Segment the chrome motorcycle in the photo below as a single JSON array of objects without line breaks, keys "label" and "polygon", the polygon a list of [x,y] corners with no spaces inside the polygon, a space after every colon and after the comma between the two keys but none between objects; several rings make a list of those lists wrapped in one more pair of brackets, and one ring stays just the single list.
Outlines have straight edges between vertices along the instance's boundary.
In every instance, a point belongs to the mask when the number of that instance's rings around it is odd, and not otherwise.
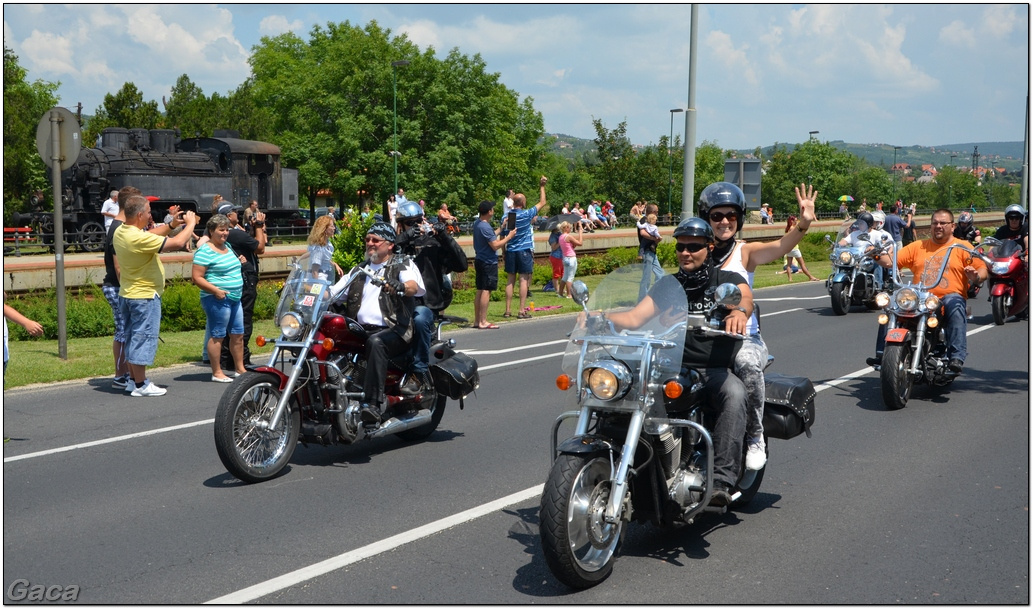
[{"label": "chrome motorcycle", "polygon": [[[359,440],[395,435],[407,441],[421,441],[433,433],[441,422],[448,397],[460,400],[478,386],[476,360],[455,351],[455,339],[441,340],[440,332],[442,325],[462,321],[457,318],[437,317],[437,340],[431,344],[430,364],[434,387],[423,387],[418,395],[405,395],[399,390],[410,378],[408,353],[391,359],[386,380],[387,399],[382,419],[378,424],[363,423],[360,413],[367,333],[361,324],[337,311],[331,288],[335,283],[334,274],[312,274],[307,254],[292,261],[274,317],[282,332],[266,365],[258,366],[239,376],[226,390],[217,407],[214,428],[215,443],[221,461],[231,474],[246,482],[260,482],[276,476],[287,466],[298,444],[350,444]],[[372,277],[374,282],[383,281],[361,266],[337,292],[342,298],[351,282]],[[256,340],[260,347],[267,341],[260,335]]]},{"label": "chrome motorcycle", "polygon": [[[871,243],[868,233],[869,227],[863,220],[848,220],[842,225],[834,241],[826,234],[825,240],[832,245],[833,249],[829,257],[832,262],[832,271],[826,282],[826,287],[830,295],[832,309],[836,315],[846,315],[852,305],[863,305],[870,309],[876,309],[875,296],[880,289],[891,289],[891,286],[879,286],[876,280],[878,265],[873,256],[889,250],[893,245],[892,241],[877,244]],[[856,240],[860,242],[855,245],[839,245],[843,240],[848,238],[857,232]]]},{"label": "chrome motorcycle", "polygon": [[[556,385],[562,390],[573,389],[579,409],[560,414],[552,429],[552,467],[545,485],[540,504],[540,535],[545,559],[552,573],[565,585],[578,589],[594,586],[610,575],[628,524],[634,520],[671,528],[692,523],[701,513],[724,513],[727,507],[708,505],[714,488],[714,446],[704,419],[704,371],[682,366],[684,342],[699,337],[745,338],[719,329],[726,306],[738,304],[741,293],[734,284],[716,286],[714,309],[703,315],[689,315],[686,299],[672,305],[638,329],[617,331],[603,316],[589,314],[589,310],[620,311],[635,306],[643,265],[628,265],[609,274],[590,297],[584,282],[574,281],[572,296],[585,310],[570,337]],[[755,497],[767,468],[756,471],[741,470],[732,498],[732,507],[746,505]],[[810,390],[810,421],[778,420],[779,412],[765,417],[765,432],[788,438],[804,431],[813,419],[813,387],[803,378]],[[566,420],[576,420],[573,436],[558,444],[560,426]],[[807,397],[799,390],[795,401],[802,404]]]},{"label": "chrome motorcycle", "polygon": [[935,254],[941,259],[937,263],[935,257],[926,262],[922,276],[913,278],[911,283],[902,283],[894,261],[895,283],[901,287],[891,292],[881,292],[875,296],[877,305],[885,311],[879,314],[878,323],[885,326],[886,338],[880,367],[880,375],[882,399],[887,408],[896,410],[906,407],[915,383],[941,387],[951,384],[958,374],[948,369],[947,338],[941,318],[943,312],[941,299],[930,291],[942,281],[953,249],[960,249],[990,265],[993,261],[978,251],[956,243]]}]

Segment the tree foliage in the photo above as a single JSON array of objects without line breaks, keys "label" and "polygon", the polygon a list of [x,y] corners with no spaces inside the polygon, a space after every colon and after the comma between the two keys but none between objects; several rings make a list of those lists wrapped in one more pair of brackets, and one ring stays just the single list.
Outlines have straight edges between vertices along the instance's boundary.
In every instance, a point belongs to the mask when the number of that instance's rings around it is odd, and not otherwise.
[{"label": "tree foliage", "polygon": [[160,128],[165,126],[164,118],[160,112],[156,101],[145,101],[142,94],[132,82],[126,82],[119,91],[114,94],[106,94],[102,104],[95,112],[94,116],[85,127],[82,141],[87,145],[92,145],[102,133],[105,128],[116,127],[151,129]]},{"label": "tree foliage", "polygon": [[36,130],[40,120],[46,111],[57,105],[56,91],[60,83],[51,83],[40,80],[28,83],[26,70],[21,67],[13,51],[4,47],[4,93],[3,194],[5,219],[9,219],[12,213],[24,210],[32,193],[36,190],[50,191],[47,176],[48,169],[39,155],[36,145]]}]

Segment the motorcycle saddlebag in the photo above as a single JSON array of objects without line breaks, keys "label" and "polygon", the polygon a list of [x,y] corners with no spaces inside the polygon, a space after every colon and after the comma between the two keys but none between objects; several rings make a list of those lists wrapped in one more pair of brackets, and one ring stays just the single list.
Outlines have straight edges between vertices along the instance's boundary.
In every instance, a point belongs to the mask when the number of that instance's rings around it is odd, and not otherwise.
[{"label": "motorcycle saddlebag", "polygon": [[430,370],[436,390],[454,400],[460,400],[475,390],[479,385],[479,377],[476,360],[464,353],[455,353],[454,355],[431,365]]},{"label": "motorcycle saddlebag", "polygon": [[815,418],[814,399],[816,392],[810,380],[805,377],[796,377],[777,374],[765,374],[765,406],[763,418],[763,428],[769,438],[790,439],[804,433],[811,437],[810,428]]}]

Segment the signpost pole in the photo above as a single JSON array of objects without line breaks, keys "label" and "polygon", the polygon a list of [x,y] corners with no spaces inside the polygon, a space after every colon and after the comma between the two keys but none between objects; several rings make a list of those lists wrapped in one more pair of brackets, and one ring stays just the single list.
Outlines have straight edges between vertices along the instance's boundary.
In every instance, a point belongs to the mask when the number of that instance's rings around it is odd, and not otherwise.
[{"label": "signpost pole", "polygon": [[50,110],[49,115],[51,134],[51,161],[52,179],[54,200],[53,204],[56,290],[57,298],[58,354],[61,359],[67,360],[67,340],[65,284],[63,250],[64,248],[63,208],[61,198],[62,187],[61,178],[62,165],[61,161],[62,153],[60,134],[62,118],[57,110]]}]

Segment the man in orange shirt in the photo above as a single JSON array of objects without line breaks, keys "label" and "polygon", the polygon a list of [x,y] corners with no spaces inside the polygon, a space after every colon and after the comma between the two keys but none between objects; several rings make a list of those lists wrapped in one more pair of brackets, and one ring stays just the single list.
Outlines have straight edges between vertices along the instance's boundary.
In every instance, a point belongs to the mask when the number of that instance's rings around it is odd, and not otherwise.
[{"label": "man in orange shirt", "polygon": [[[970,285],[977,286],[987,279],[988,269],[982,261],[961,250],[956,249],[951,252],[942,280],[930,291],[941,299],[944,310],[944,320],[948,347],[949,369],[956,373],[961,373],[967,354],[967,342],[966,297]],[[953,213],[947,209],[938,209],[931,215],[931,238],[913,242],[901,249],[897,255],[897,262],[900,268],[910,268],[916,283],[928,284],[937,278],[933,274],[938,273],[948,247],[957,242],[971,248],[973,244],[953,237],[954,221]],[[880,365],[885,342],[886,326],[880,325],[875,358],[868,358],[869,365]],[[883,267],[892,268],[893,262],[889,255],[883,253],[878,261]],[[923,275],[927,270],[930,276]]]}]

